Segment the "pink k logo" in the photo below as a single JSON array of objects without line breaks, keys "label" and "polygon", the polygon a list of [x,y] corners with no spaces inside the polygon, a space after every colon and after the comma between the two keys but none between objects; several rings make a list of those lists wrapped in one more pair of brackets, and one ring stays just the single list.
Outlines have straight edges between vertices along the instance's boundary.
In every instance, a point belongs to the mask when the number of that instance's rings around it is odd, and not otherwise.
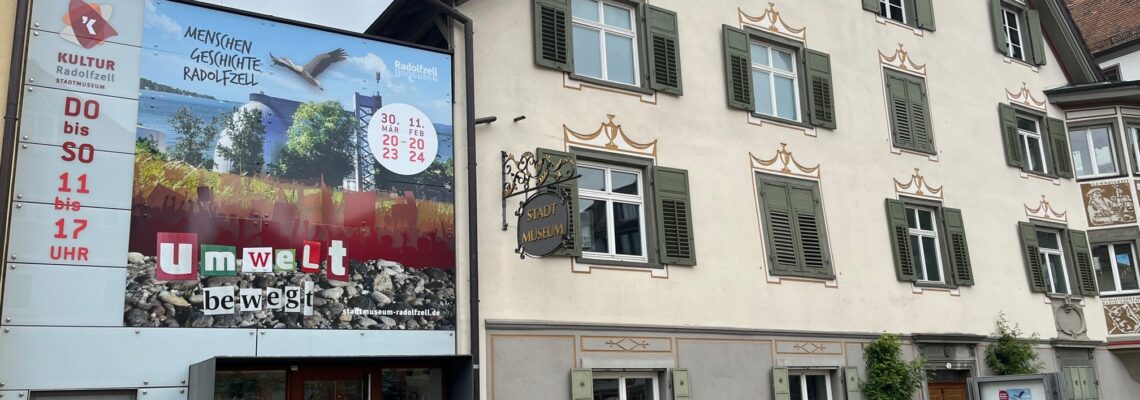
[{"label": "pink k logo", "polygon": [[105,20],[110,14],[112,8],[108,5],[90,4],[82,0],[71,0],[68,13],[64,18],[67,25],[60,34],[65,38],[78,44],[85,48],[89,49],[104,43],[108,38],[118,35],[117,31]]}]

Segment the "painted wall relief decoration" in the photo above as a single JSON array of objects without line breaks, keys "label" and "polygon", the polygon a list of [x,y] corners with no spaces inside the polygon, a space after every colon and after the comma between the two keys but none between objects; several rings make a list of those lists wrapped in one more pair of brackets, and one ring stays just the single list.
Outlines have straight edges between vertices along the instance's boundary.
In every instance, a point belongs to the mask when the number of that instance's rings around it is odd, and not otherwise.
[{"label": "painted wall relief decoration", "polygon": [[1090,227],[1097,227],[1136,223],[1136,217],[1133,203],[1132,190],[1127,180],[1110,180],[1105,181],[1081,184],[1081,191],[1086,213]]},{"label": "painted wall relief decoration", "polygon": [[926,73],[926,64],[916,64],[910,57],[907,51],[903,49],[903,44],[899,43],[893,55],[889,56],[880,51],[878,52],[880,63],[886,66],[916,75],[925,77]]},{"label": "painted wall relief decoration", "polygon": [[777,11],[774,3],[768,3],[770,5],[761,16],[753,16],[747,13],[742,9],[738,9],[741,28],[752,27],[767,32],[783,36],[803,42],[806,42],[806,27],[795,28],[787,24],[782,17],[780,12]]},{"label": "painted wall relief decoration", "polygon": [[910,177],[909,181],[903,182],[897,179],[893,179],[896,193],[938,200],[943,199],[943,186],[934,187],[930,186],[925,177],[920,174],[918,168],[914,168],[914,173]]},{"label": "painted wall relief decoration", "polygon": [[1140,296],[1129,296],[1127,297],[1115,297],[1102,299],[1108,333],[1110,335],[1140,334]]},{"label": "painted wall relief decoration", "polygon": [[750,153],[751,163],[753,169],[775,174],[780,175],[818,180],[820,179],[819,165],[812,167],[808,167],[801,164],[796,160],[792,153],[786,149],[786,144],[781,142],[781,147],[771,159],[761,159]]},{"label": "painted wall relief decoration", "polygon": [[1006,96],[1008,101],[1012,104],[1018,104],[1030,108],[1045,111],[1046,109],[1046,101],[1037,99],[1029,90],[1026,83],[1023,81],[1021,89],[1017,91],[1006,90]]},{"label": "painted wall relief decoration", "polygon": [[1053,208],[1051,204],[1046,200],[1044,195],[1041,196],[1040,203],[1035,206],[1023,205],[1026,217],[1049,221],[1063,223],[1067,223],[1067,211],[1063,211],[1059,212]]},{"label": "painted wall relief decoration", "polygon": [[641,143],[634,141],[627,136],[621,125],[614,122],[616,116],[608,113],[607,120],[598,129],[591,133],[587,134],[578,133],[563,125],[564,131],[564,140],[567,147],[581,147],[622,153],[655,159],[657,154],[657,140],[646,143]]}]

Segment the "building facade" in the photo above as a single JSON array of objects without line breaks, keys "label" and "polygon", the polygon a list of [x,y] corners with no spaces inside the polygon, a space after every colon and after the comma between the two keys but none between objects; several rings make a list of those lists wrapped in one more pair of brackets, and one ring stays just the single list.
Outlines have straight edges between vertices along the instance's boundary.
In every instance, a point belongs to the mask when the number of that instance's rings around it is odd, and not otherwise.
[{"label": "building facade", "polygon": [[154,0],[19,0],[0,5],[4,28],[0,55],[17,54],[4,68],[6,104],[3,164],[5,213],[0,331],[0,398],[169,399],[470,399],[474,377],[466,324],[467,261],[465,223],[457,219],[454,173],[456,137],[467,130],[452,120],[452,55],[447,52],[193,2]]},{"label": "building facade", "polygon": [[[1000,317],[1034,335],[1042,372],[1059,373],[1068,398],[1131,399],[1139,385],[1122,358],[1105,345],[1110,336],[1093,261],[1104,252],[1085,213],[1080,177],[1088,161],[1068,139],[1083,126],[1043,94],[1052,88],[1092,83],[1099,78],[1060,1],[802,1],[798,2],[562,0],[459,1],[458,10],[475,21],[475,116],[491,122],[478,126],[480,316],[482,328],[481,395],[487,399],[681,399],[696,398],[857,399],[866,372],[862,349],[882,333],[901,333],[907,358],[922,357],[931,376],[915,399],[964,398],[967,378],[992,375],[984,359]],[[515,173],[530,166],[557,176],[579,176],[553,187],[568,200],[567,243],[546,258],[520,257],[518,249],[535,240],[526,213],[516,217],[525,188]],[[415,29],[387,30],[392,35],[414,41]],[[1134,197],[1128,187],[1103,198]],[[577,165],[573,174],[557,166]]]}]

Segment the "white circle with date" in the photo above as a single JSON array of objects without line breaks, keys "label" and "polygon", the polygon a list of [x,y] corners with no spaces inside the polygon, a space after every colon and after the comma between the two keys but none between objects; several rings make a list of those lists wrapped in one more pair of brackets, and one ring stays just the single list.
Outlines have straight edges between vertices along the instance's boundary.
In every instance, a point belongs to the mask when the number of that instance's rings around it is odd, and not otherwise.
[{"label": "white circle with date", "polygon": [[414,175],[425,171],[435,159],[438,149],[438,137],[434,126],[423,112],[409,104],[395,103],[384,106],[376,111],[368,125],[367,138],[372,154],[383,167],[399,175]]}]

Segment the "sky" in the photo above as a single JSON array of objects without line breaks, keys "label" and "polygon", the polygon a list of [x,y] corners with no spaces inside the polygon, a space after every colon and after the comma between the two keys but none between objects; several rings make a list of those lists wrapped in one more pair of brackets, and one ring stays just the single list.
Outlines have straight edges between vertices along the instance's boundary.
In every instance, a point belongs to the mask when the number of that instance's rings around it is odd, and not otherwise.
[{"label": "sky", "polygon": [[[369,95],[378,93],[384,97],[384,103],[407,103],[421,110],[435,123],[451,125],[451,61],[449,55],[397,46],[391,44],[248,18],[160,0],[146,0],[146,16],[144,20],[142,77],[164,84],[229,101],[244,103],[250,94],[256,92],[302,102],[337,100],[348,109],[352,105],[354,93]],[[270,57],[286,58],[302,66],[315,56],[340,48],[346,52],[347,59],[333,64],[317,77],[324,90],[315,88],[287,69],[273,64]],[[256,86],[230,82],[224,84],[187,77],[185,68],[209,71],[232,69],[253,74]],[[192,57],[203,52],[252,57],[260,60],[259,72],[251,72],[247,69],[215,66]],[[220,34],[249,43],[245,48],[219,47],[216,43],[186,36],[192,28]],[[273,3],[288,4],[303,3],[299,0],[278,0]],[[252,0],[222,0],[228,2],[256,3]],[[417,72],[432,70],[431,76]]]},{"label": "sky", "polygon": [[363,32],[370,24],[376,20],[392,0],[200,0],[198,1],[264,14],[357,32]]}]

